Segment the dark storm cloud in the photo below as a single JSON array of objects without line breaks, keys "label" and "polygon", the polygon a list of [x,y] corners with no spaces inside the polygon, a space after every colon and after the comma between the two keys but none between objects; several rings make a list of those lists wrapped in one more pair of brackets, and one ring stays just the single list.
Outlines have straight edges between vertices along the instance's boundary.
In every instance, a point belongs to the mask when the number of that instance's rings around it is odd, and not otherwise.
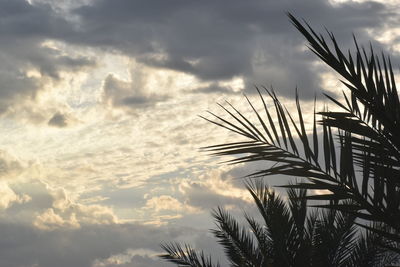
[{"label": "dark storm cloud", "polygon": [[[0,28],[1,38],[3,42],[9,38],[14,38],[18,37],[23,38],[42,38],[40,37],[49,38],[54,38],[59,37],[66,33],[70,32],[71,28],[64,18],[60,17],[51,7],[50,5],[44,4],[40,4],[30,5],[26,0],[0,0],[0,14],[2,27]],[[9,39],[10,43],[16,41]]]},{"label": "dark storm cloud", "polygon": [[[361,40],[367,40],[365,28],[379,28],[396,15],[383,5],[375,2],[354,3],[354,2],[333,6],[327,1],[306,0],[302,1],[244,1],[235,0],[227,2],[221,1],[186,1],[180,0],[164,1],[160,0],[148,2],[125,0],[101,0],[73,11],[81,17],[81,29],[86,35],[77,36],[74,41],[85,44],[115,49],[135,57],[146,64],[182,71],[196,75],[199,79],[215,81],[243,75],[248,84],[271,84],[284,94],[292,93],[297,83],[310,97],[319,87],[318,69],[312,66],[315,57],[300,52],[298,48],[303,46],[303,40],[290,24],[284,12],[288,10],[311,21],[313,25],[323,25],[334,31],[345,46],[349,46],[354,31]],[[163,57],[156,57],[160,53]]]},{"label": "dark storm cloud", "polygon": [[82,69],[90,67],[94,67],[96,64],[95,60],[91,58],[83,56],[79,56],[73,57],[63,54],[56,49],[51,48],[47,47],[39,47],[35,53],[25,55],[25,59],[30,61],[31,65],[35,66],[39,70],[42,75],[48,76],[54,79],[59,79],[59,71],[78,71]]}]

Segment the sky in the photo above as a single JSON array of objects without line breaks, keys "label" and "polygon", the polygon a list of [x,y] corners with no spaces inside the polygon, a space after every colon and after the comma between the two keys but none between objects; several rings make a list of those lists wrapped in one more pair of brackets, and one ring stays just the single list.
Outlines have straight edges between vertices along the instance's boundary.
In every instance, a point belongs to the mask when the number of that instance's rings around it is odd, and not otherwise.
[{"label": "sky", "polygon": [[[317,30],[323,32],[325,27],[334,32],[343,48],[352,48],[352,33],[363,44],[390,54],[397,70],[400,53],[400,1],[254,0],[248,1],[132,0],[0,0],[0,234],[0,266],[15,267],[116,267],[173,266],[157,258],[161,252],[160,242],[185,242],[205,251],[224,262],[222,251],[208,230],[214,226],[210,213],[211,209],[222,206],[240,218],[245,210],[252,213],[254,208],[241,178],[263,164],[229,166],[199,150],[203,146],[236,140],[233,135],[198,117],[207,115],[207,110],[224,115],[218,104],[227,100],[247,114],[250,110],[242,94],[246,94],[257,103],[254,86],[271,86],[291,110],[296,86],[304,106],[311,104],[315,95],[323,105],[322,92],[339,95],[342,88],[335,75],[308,50],[302,37],[289,22],[285,11],[307,20]],[[286,183],[285,179],[277,177],[267,181],[273,185]]]}]

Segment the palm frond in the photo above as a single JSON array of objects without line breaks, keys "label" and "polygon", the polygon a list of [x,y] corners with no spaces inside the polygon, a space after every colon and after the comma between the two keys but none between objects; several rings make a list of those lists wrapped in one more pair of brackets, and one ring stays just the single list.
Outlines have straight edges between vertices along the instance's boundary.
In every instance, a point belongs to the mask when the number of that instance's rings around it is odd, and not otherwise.
[{"label": "palm frond", "polygon": [[353,216],[349,216],[338,211],[334,210],[327,210],[320,212],[316,221],[315,230],[314,228],[315,233],[313,237],[313,246],[314,250],[313,255],[314,262],[319,266],[343,266],[343,263],[347,261],[352,251],[356,241],[357,240],[356,235],[357,234]]},{"label": "palm frond", "polygon": [[305,234],[306,229],[305,228],[305,224],[307,216],[307,200],[306,198],[307,194],[307,190],[305,189],[300,189],[288,188],[287,193],[288,197],[288,201],[291,214],[296,230],[297,234],[300,239],[303,239]]},{"label": "palm frond", "polygon": [[220,267],[219,263],[213,264],[210,256],[207,257],[203,252],[197,253],[195,251],[191,246],[187,245],[182,246],[178,244],[171,243],[169,244],[165,244],[161,245],[162,249],[167,253],[158,256],[163,259],[176,264],[179,266],[202,267]]},{"label": "palm frond", "polygon": [[[259,267],[282,266],[339,266],[344,267],[357,266],[362,267],[367,266],[376,267],[396,262],[400,258],[400,254],[394,252],[400,245],[375,232],[367,231],[365,235],[361,235],[354,215],[332,209],[328,210],[313,209],[307,213],[306,189],[295,189],[290,187],[287,189],[288,201],[285,201],[261,180],[248,180],[246,186],[255,201],[262,220],[258,220],[245,213],[245,218],[249,227],[243,227],[226,211],[220,207],[212,212],[217,228],[212,231],[224,249],[231,266],[255,266]],[[190,266],[203,267],[218,266],[213,264],[210,257],[206,257],[203,252],[197,253],[189,245],[169,244],[161,246],[168,253],[160,256],[179,266]],[[352,206],[347,202],[338,202],[337,205]],[[378,225],[370,228],[383,230],[383,226]]]},{"label": "palm frond", "polygon": [[263,261],[263,257],[258,248],[254,242],[254,238],[250,235],[250,231],[243,227],[240,227],[238,222],[227,212],[221,208],[218,208],[211,213],[217,223],[217,229],[211,230],[220,244],[224,247],[225,253],[233,266],[260,266]]},{"label": "palm frond", "polygon": [[[212,114],[216,120],[206,119],[213,123],[236,133],[248,140],[244,141],[205,147],[204,150],[218,156],[234,156],[226,162],[230,164],[263,161],[271,166],[247,175],[256,178],[280,174],[294,177],[307,178],[306,182],[291,185],[292,188],[327,190],[330,192],[306,197],[310,200],[326,200],[330,203],[321,206],[349,213],[370,221],[382,222],[393,229],[397,236],[396,240],[400,242],[400,165],[400,104],[390,60],[384,56],[379,59],[371,48],[370,56],[355,42],[356,48],[355,57],[349,51],[347,55],[341,51],[333,34],[329,32],[330,46],[323,36],[318,34],[307,24],[303,25],[289,13],[290,20],[308,41],[310,49],[322,60],[342,76],[345,84],[350,91],[349,97],[344,94],[345,104],[341,103],[332,97],[326,96],[342,111],[332,111],[314,112],[311,137],[307,133],[298,94],[296,90],[297,121],[292,112],[288,111],[279,100],[273,89],[262,88],[267,96],[263,95],[260,89],[256,88],[264,110],[264,116],[246,96],[246,99],[257,118],[257,123],[253,122],[230,104],[226,107],[221,106],[231,119]],[[321,138],[318,137],[318,127],[321,127]],[[316,115],[321,116],[322,120],[316,121]],[[352,200],[345,204],[341,200]],[[297,145],[298,140],[302,146]]]},{"label": "palm frond", "polygon": [[[368,230],[358,238],[345,264],[345,266],[357,266],[361,267],[366,266],[373,266],[380,267],[387,266],[398,263],[400,259],[400,254],[393,252],[393,248],[387,249],[388,246],[396,245],[395,243],[384,238],[383,236]],[[378,229],[380,228],[379,224],[372,227],[374,229]]]},{"label": "palm frond", "polygon": [[[362,193],[366,198],[369,182],[373,183],[373,201],[378,218],[380,213],[384,213],[384,217],[393,219],[390,221],[386,220],[387,224],[400,231],[400,192],[399,188],[400,180],[400,141],[398,137],[400,133],[400,103],[390,58],[383,54],[380,56],[376,55],[371,44],[369,55],[364,48],[360,48],[354,36],[356,50],[353,56],[349,51],[348,55],[341,51],[333,34],[328,32],[329,38],[333,47],[331,49],[323,36],[317,35],[309,25],[305,26],[289,13],[290,19],[294,25],[308,41],[310,49],[323,61],[344,78],[343,82],[350,91],[350,99],[346,98],[346,105],[340,105],[346,112],[325,112],[321,114],[326,118],[321,122],[325,125],[345,131],[349,139],[347,143],[349,152],[345,153],[349,158],[352,153],[357,165],[362,173],[362,181],[363,188]],[[353,159],[348,159],[351,163]]]},{"label": "palm frond", "polygon": [[281,266],[292,266],[297,249],[299,248],[298,237],[290,211],[284,200],[276,194],[274,190],[269,189],[261,180],[257,180],[254,182],[249,182],[245,185],[253,198],[257,206],[258,210],[264,221],[266,239],[269,240],[272,255],[274,255],[274,264]]},{"label": "palm frond", "polygon": [[268,235],[264,225],[263,225],[256,220],[256,219],[252,217],[247,214],[245,214],[245,218],[250,227],[251,230],[254,236],[257,241],[257,245],[260,252],[263,258],[262,261],[262,266],[266,265],[273,257],[272,241]]}]

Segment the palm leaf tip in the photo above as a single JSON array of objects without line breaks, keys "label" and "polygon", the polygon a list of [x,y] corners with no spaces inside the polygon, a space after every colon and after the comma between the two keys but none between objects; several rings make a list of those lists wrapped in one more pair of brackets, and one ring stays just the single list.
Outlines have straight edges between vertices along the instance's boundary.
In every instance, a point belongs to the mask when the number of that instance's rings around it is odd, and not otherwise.
[{"label": "palm leaf tip", "polygon": [[159,257],[170,262],[178,265],[179,266],[202,267],[220,267],[219,263],[213,264],[211,256],[206,256],[203,252],[197,253],[190,245],[186,245],[182,246],[177,243],[170,243],[168,244],[161,244],[161,248],[167,253],[159,255]]}]

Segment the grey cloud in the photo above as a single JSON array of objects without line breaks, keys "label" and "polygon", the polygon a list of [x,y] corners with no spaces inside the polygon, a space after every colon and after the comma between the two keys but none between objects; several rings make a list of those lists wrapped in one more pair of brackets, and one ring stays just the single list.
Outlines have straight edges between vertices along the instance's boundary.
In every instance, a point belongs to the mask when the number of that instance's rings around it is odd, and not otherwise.
[{"label": "grey cloud", "polygon": [[47,47],[38,47],[36,53],[28,54],[24,54],[24,59],[29,60],[31,65],[37,67],[42,75],[46,75],[54,79],[59,79],[59,75],[60,71],[78,71],[87,68],[96,66],[96,62],[95,59],[83,56],[71,57],[73,56],[66,55],[55,49]]},{"label": "grey cloud", "polygon": [[[42,45],[42,42],[51,39],[62,39],[62,37],[71,35],[73,31],[73,25],[65,18],[58,14],[49,4],[40,4],[30,5],[26,0],[0,0],[0,15],[1,19],[0,36],[0,59],[2,63],[0,66],[0,113],[4,113],[9,108],[14,105],[22,102],[26,99],[34,99],[38,91],[42,89],[47,78],[58,79],[60,71],[76,71],[86,67],[90,67],[95,65],[94,59],[83,57],[77,57],[63,54],[56,50]],[[36,69],[41,73],[42,77],[31,77],[27,75],[27,71],[31,69]]]},{"label": "grey cloud", "polygon": [[67,116],[58,112],[56,112],[48,122],[48,125],[61,128],[69,126],[68,125],[68,120]]},{"label": "grey cloud", "polygon": [[[78,8],[72,12],[80,16],[84,37],[79,36],[74,41],[95,46],[112,48],[133,56],[147,64],[191,73],[204,80],[217,80],[226,79],[239,75],[244,76],[247,84],[272,84],[283,94],[290,95],[296,85],[303,89],[306,97],[310,97],[319,89],[320,83],[318,76],[320,70],[312,67],[312,63],[316,58],[299,52],[299,47],[303,47],[303,40],[290,25],[284,13],[287,9],[306,18],[315,25],[325,25],[335,32],[345,46],[351,43],[351,33],[355,31],[361,40],[370,38],[363,29],[368,28],[381,28],[388,19],[397,15],[377,2],[349,3],[333,6],[327,1],[253,1],[249,2],[231,1],[227,4],[219,1],[203,1],[199,2],[175,0],[166,2],[159,0],[145,5],[139,1],[121,0],[99,0],[90,5]],[[162,53],[162,57],[154,56]]]},{"label": "grey cloud", "polygon": [[27,1],[23,0],[0,0],[0,15],[2,19],[2,26],[0,30],[2,42],[8,41],[9,43],[13,43],[17,37],[24,39],[30,38],[34,39],[51,38],[59,38],[68,34],[72,34],[73,29],[67,19],[63,17],[58,13],[48,4],[43,4],[39,3],[32,5]]},{"label": "grey cloud", "polygon": [[[77,230],[65,230],[43,231],[27,226],[16,224],[7,224],[1,223],[0,227],[2,234],[2,238],[0,242],[0,266],[16,267],[27,266],[54,267],[54,266],[65,267],[75,266],[84,267],[91,267],[96,259],[105,259],[116,254],[122,253],[128,249],[145,249],[162,253],[159,246],[161,240],[175,240],[181,236],[190,233],[195,234],[196,232],[189,229],[181,228],[183,229],[163,227],[147,226],[136,224],[131,224],[86,226]],[[143,266],[143,262],[148,262],[152,264],[148,266],[173,266],[154,258],[133,256],[134,262],[129,264],[133,267],[139,267]]]},{"label": "grey cloud", "polygon": [[[69,267],[73,266],[86,267],[93,267],[95,262],[107,263],[107,259],[115,255],[124,254],[130,250],[138,250],[138,253],[133,255],[126,264],[114,264],[110,262],[100,267],[128,266],[135,267],[151,266],[156,267],[173,267],[174,265],[158,258],[152,253],[161,254],[160,243],[173,241],[192,244],[195,248],[204,250],[207,254],[211,254],[214,259],[220,259],[221,263],[225,265],[223,252],[222,248],[206,229],[198,230],[182,226],[156,226],[136,224],[92,225],[75,230],[65,230],[43,231],[25,225],[0,223],[0,229],[2,236],[0,243],[0,266],[14,267],[29,266],[52,267]],[[150,251],[149,255],[140,253],[140,250]]]},{"label": "grey cloud", "polygon": [[150,266],[171,266],[151,256],[155,253],[162,253],[159,246],[161,242],[184,240],[194,242],[202,235],[203,231],[189,227],[179,227],[171,225],[157,226],[136,223],[132,224],[98,224],[82,223],[80,228],[55,228],[49,231],[36,228],[31,225],[31,217],[36,216],[49,207],[54,206],[55,200],[44,183],[31,181],[33,182],[22,184],[15,184],[12,189],[17,193],[28,193],[32,200],[20,205],[13,205],[1,214],[0,231],[2,235],[0,242],[0,266],[14,267],[29,266],[52,267],[57,266],[61,267],[68,266],[91,267],[96,260],[104,260],[114,255],[123,254],[128,250],[139,250],[151,251],[147,256],[140,253],[132,254],[132,262],[127,266],[139,267],[143,266],[144,262],[148,262]]},{"label": "grey cloud", "polygon": [[[43,86],[43,79],[29,77],[20,71],[35,66],[43,75],[58,80],[60,71],[67,70],[74,71],[97,64],[93,59],[60,54],[40,44],[45,40],[57,40],[71,44],[101,48],[111,52],[115,51],[124,53],[147,65],[177,70],[192,74],[201,79],[214,82],[238,76],[243,76],[247,87],[253,88],[253,84],[273,85],[279,93],[291,96],[296,85],[300,87],[301,97],[312,97],[320,88],[319,70],[312,63],[317,59],[308,53],[303,53],[298,49],[303,47],[303,40],[290,24],[284,13],[287,9],[299,16],[304,17],[315,25],[325,25],[336,33],[339,40],[346,48],[351,46],[351,33],[355,32],[362,43],[371,38],[364,29],[368,28],[376,30],[395,22],[398,16],[390,7],[371,1],[359,3],[351,2],[333,6],[327,1],[303,0],[270,1],[256,0],[247,3],[239,0],[230,1],[228,6],[224,1],[189,1],[177,0],[167,1],[159,0],[148,2],[125,0],[103,0],[91,1],[77,8],[77,1],[68,1],[67,8],[61,12],[59,6],[47,1],[34,1],[33,6],[24,0],[0,0],[1,25],[0,30],[0,58],[2,62],[0,69],[0,112],[4,112],[12,105],[27,97],[34,98],[36,94]],[[111,97],[114,104],[128,107],[137,106],[151,102],[164,100],[158,96],[133,95],[121,97]],[[378,43],[378,47],[386,47]]]},{"label": "grey cloud", "polygon": [[21,172],[24,168],[24,166],[22,162],[7,152],[3,150],[0,150],[0,177],[4,177],[8,178],[9,175]]},{"label": "grey cloud", "polygon": [[[0,46],[0,58],[2,62],[0,69],[0,113],[4,112],[13,104],[22,102],[26,99],[34,99],[38,91],[41,90],[49,78],[58,80],[60,71],[78,71],[86,68],[95,66],[96,62],[93,59],[85,57],[71,57],[41,46],[36,41],[26,40],[26,43],[18,43],[8,46]],[[31,69],[35,69],[41,73],[42,77],[28,76],[27,71]]]},{"label": "grey cloud", "polygon": [[[247,204],[247,203],[241,199],[236,197],[230,197],[221,195],[216,193],[211,190],[205,185],[195,182],[190,183],[190,188],[185,189],[185,194],[187,197],[187,204],[192,205],[190,206],[198,207],[205,210],[210,210],[215,208],[219,206],[232,205],[236,207],[242,207]],[[243,186],[243,183],[240,185]]]},{"label": "grey cloud", "polygon": [[220,86],[216,83],[212,83],[211,85],[204,87],[199,88],[194,92],[201,93],[218,93],[231,94],[235,92],[232,89],[225,86]]},{"label": "grey cloud", "polygon": [[30,223],[33,219],[38,214],[42,212],[46,209],[52,206],[53,201],[53,197],[49,193],[46,185],[41,182],[37,181],[32,181],[28,183],[17,183],[10,185],[10,186],[14,192],[21,195],[26,194],[31,197],[31,201],[22,204],[24,206],[12,206],[8,209],[7,209],[3,215],[6,216],[1,218],[3,223],[6,222],[10,222],[18,224],[23,223]]},{"label": "grey cloud", "polygon": [[19,97],[34,97],[39,87],[40,83],[37,79],[28,77],[23,73],[22,73],[14,67],[7,69],[7,63],[0,68],[0,113],[6,112],[11,103],[18,100]]},{"label": "grey cloud", "polygon": [[[224,196],[212,191],[207,185],[195,182],[191,182],[189,188],[185,189],[185,194],[187,197],[187,203],[190,205],[201,208],[205,210],[209,210],[214,209],[218,206],[235,206],[236,209],[244,208],[249,209],[254,208],[252,202],[250,203],[245,201],[241,198],[233,196]],[[220,179],[240,189],[244,189],[244,184],[248,181],[244,177],[252,173],[266,168],[265,162],[257,162],[255,163],[249,163],[242,166],[238,166],[226,172],[221,173]],[[279,176],[272,176],[264,178],[266,183],[272,186],[286,185],[290,181],[294,181],[293,177]],[[278,187],[273,188],[280,193],[284,193],[286,191]],[[248,194],[249,198],[250,194]]]},{"label": "grey cloud", "polygon": [[58,111],[59,112],[55,112],[52,117],[48,120],[47,124],[50,126],[54,127],[63,128],[71,126],[79,122],[80,121],[72,116],[72,115]]},{"label": "grey cloud", "polygon": [[47,4],[52,6],[52,7],[60,12],[66,12],[71,9],[90,4],[93,1],[91,0],[65,0],[61,1],[47,0],[29,0],[34,4]]},{"label": "grey cloud", "polygon": [[96,63],[94,59],[86,57],[80,57],[74,58],[70,57],[63,55],[65,56],[59,56],[57,59],[57,64],[63,66],[68,68],[66,69],[79,69],[83,67],[88,67],[96,65]]},{"label": "grey cloud", "polygon": [[[141,267],[156,266],[154,267],[161,266],[167,266],[166,262],[161,262],[161,259],[156,259],[152,257],[150,257],[146,255],[135,255],[129,259],[129,262],[121,264],[119,263],[112,264],[102,263],[105,264],[100,266],[105,267]],[[168,266],[173,266],[172,264],[168,264]]]},{"label": "grey cloud", "polygon": [[124,81],[120,80],[111,74],[107,76],[104,82],[103,89],[104,90],[103,101],[110,104],[115,107],[130,108],[137,108],[150,106],[158,102],[166,99],[166,96],[151,94],[147,93],[142,87],[144,84],[142,75],[145,75],[139,72],[133,74],[133,81],[129,82]]}]

